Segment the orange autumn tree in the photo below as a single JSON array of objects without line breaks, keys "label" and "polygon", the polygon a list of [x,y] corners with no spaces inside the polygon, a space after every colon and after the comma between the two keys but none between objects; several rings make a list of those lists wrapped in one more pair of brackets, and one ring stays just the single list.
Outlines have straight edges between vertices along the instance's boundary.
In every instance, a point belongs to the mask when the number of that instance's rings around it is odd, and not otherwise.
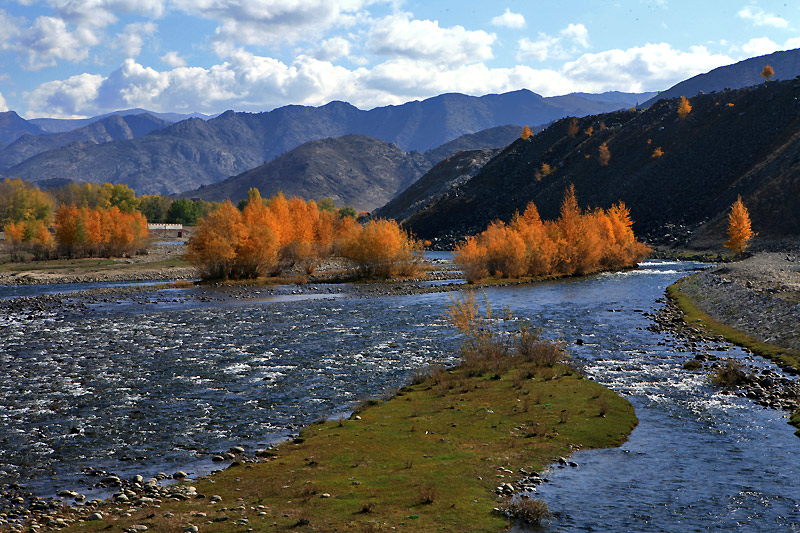
[{"label": "orange autumn tree", "polygon": [[578,118],[574,117],[570,119],[568,125],[567,132],[569,136],[574,138],[579,132],[579,127]]},{"label": "orange autumn tree", "polygon": [[530,138],[533,134],[528,125],[525,125],[522,131],[521,135],[521,139],[526,140]]},{"label": "orange autumn tree", "polygon": [[735,202],[731,205],[731,211],[728,216],[728,239],[723,245],[740,256],[741,256],[749,245],[750,240],[757,234],[752,231],[748,209],[744,206],[740,194]]},{"label": "orange autumn tree", "polygon": [[242,262],[237,256],[248,236],[243,220],[242,213],[227,200],[219,208],[203,218],[188,242],[188,249],[186,255],[186,259],[196,264],[202,277],[206,279],[238,279],[242,273]]},{"label": "orange autumn tree", "polygon": [[312,273],[320,259],[336,253],[352,260],[364,276],[406,275],[415,268],[415,254],[420,245],[399,228],[396,222],[372,221],[363,227],[353,218],[316,203],[295,197],[287,199],[281,192],[267,200],[263,199],[256,188],[249,190],[247,201],[241,212],[228,202],[201,220],[193,237],[189,240],[187,258],[197,265],[204,279],[247,279],[279,274],[283,269],[299,265],[308,274]]},{"label": "orange autumn tree", "polygon": [[417,260],[418,254],[421,250],[421,245],[405,231],[394,221],[378,219],[369,221],[366,225],[348,234],[341,245],[341,256],[353,260],[363,277],[378,277],[407,276],[415,274],[418,269]]},{"label": "orange autumn tree", "polygon": [[573,185],[565,191],[559,218],[553,221],[542,221],[535,204],[530,203],[523,214],[515,214],[508,224],[498,221],[492,222],[485,231],[468,239],[456,248],[454,261],[460,266],[468,282],[474,282],[489,276],[507,278],[584,274],[601,270],[616,269],[634,265],[649,254],[650,249],[634,237],[629,210],[621,202],[606,210],[599,209],[584,213],[579,206]]},{"label": "orange autumn tree", "polygon": [[679,117],[682,119],[686,118],[691,111],[692,107],[689,101],[685,96],[681,96],[680,99],[677,112]]},{"label": "orange autumn tree", "polygon": [[765,65],[762,70],[761,72],[761,76],[768,82],[770,81],[775,72],[774,71],[773,67],[770,65]]},{"label": "orange autumn tree", "polygon": [[610,151],[606,142],[603,142],[600,146],[598,150],[598,161],[600,165],[604,167],[609,165],[610,160],[611,156]]},{"label": "orange autumn tree", "polygon": [[131,255],[145,249],[149,240],[149,234],[145,217],[139,211],[125,212],[114,206],[109,209],[96,209],[62,204],[57,211],[55,217],[55,239],[60,255],[71,257],[92,257],[101,256],[106,257]]}]

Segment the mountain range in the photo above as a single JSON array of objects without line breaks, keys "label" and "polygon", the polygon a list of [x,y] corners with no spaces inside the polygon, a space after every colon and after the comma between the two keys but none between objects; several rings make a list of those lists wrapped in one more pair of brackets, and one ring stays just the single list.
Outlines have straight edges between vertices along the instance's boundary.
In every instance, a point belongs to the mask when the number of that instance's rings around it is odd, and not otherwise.
[{"label": "mountain range", "polygon": [[117,140],[124,140],[138,138],[159,129],[169,126],[170,122],[155,117],[149,114],[131,115],[119,115],[115,114],[90,123],[84,126],[62,133],[36,134],[24,134],[0,150],[0,171],[8,169],[25,161],[39,154],[74,144],[86,145],[101,144]]},{"label": "mountain range", "polygon": [[355,134],[365,135],[391,143],[406,151],[427,151],[463,135],[502,125],[524,123],[532,126],[548,123],[563,116],[598,112],[630,107],[649,95],[613,93],[599,95],[570,95],[546,98],[527,90],[476,97],[459,94],[446,94],[397,106],[387,106],[364,111],[344,102],[332,102],[321,107],[289,106],[258,114],[228,112],[206,121],[195,118],[182,121],[139,138],[96,144],[73,144],[42,152],[6,170],[5,174],[33,182],[58,178],[78,181],[126,183],[141,194],[152,193],[174,194],[217,182],[254,168],[311,140]]},{"label": "mountain range", "polygon": [[486,147],[499,149],[508,145],[520,136],[521,126],[507,125],[462,136],[425,153],[403,151],[397,145],[362,135],[354,135],[310,141],[260,166],[222,181],[181,194],[193,198],[221,201],[228,198],[235,202],[247,197],[250,187],[256,187],[266,198],[280,191],[289,196],[298,196],[311,199],[329,197],[338,205],[348,205],[360,210],[372,210],[384,204],[413,183],[435,164],[457,152]]}]

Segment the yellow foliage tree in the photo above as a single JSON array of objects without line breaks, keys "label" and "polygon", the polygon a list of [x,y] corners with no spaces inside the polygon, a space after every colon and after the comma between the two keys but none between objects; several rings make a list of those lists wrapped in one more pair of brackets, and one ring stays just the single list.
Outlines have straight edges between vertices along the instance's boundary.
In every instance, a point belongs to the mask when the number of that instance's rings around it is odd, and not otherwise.
[{"label": "yellow foliage tree", "polygon": [[568,125],[568,129],[567,131],[569,136],[574,138],[578,133],[579,131],[578,118],[574,117],[569,121]]},{"label": "yellow foliage tree", "polygon": [[761,72],[761,76],[768,82],[770,81],[775,72],[774,71],[773,67],[770,65],[765,65],[762,70]]},{"label": "yellow foliage tree", "polygon": [[653,158],[658,158],[662,157],[664,153],[661,147],[656,147],[653,152],[651,156]]},{"label": "yellow foliage tree", "polygon": [[488,276],[511,277],[582,274],[604,269],[618,268],[633,265],[648,255],[650,249],[634,237],[629,210],[620,202],[606,211],[598,210],[583,214],[578,204],[574,186],[569,186],[565,193],[559,218],[555,221],[542,221],[534,204],[530,203],[522,215],[516,214],[507,225],[500,221],[492,222],[484,232],[470,238],[456,248],[454,260],[461,268],[467,281],[474,282]]},{"label": "yellow foliage tree", "polygon": [[611,155],[607,143],[603,142],[600,146],[598,150],[598,160],[600,165],[604,167],[608,165],[610,161]]},{"label": "yellow foliage tree", "polygon": [[679,118],[684,119],[692,111],[692,107],[689,101],[685,96],[681,96],[677,111]]},{"label": "yellow foliage tree", "polygon": [[541,181],[542,178],[548,176],[553,172],[553,168],[547,163],[542,163],[541,167],[535,173],[535,177],[537,181]]},{"label": "yellow foliage tree", "polygon": [[416,273],[418,269],[415,254],[421,251],[421,245],[404,231],[395,221],[381,220],[371,220],[358,231],[351,231],[341,247],[341,255],[355,262],[362,275],[369,277],[378,276],[382,277],[411,275]]},{"label": "yellow foliage tree", "polygon": [[521,135],[521,139],[526,140],[532,136],[533,135],[528,125],[525,125],[522,131]]},{"label": "yellow foliage tree", "polygon": [[740,196],[738,196],[737,201],[732,204],[728,219],[728,239],[723,245],[740,256],[744,252],[749,245],[750,240],[757,234],[752,231],[751,224],[748,210],[744,205]]}]

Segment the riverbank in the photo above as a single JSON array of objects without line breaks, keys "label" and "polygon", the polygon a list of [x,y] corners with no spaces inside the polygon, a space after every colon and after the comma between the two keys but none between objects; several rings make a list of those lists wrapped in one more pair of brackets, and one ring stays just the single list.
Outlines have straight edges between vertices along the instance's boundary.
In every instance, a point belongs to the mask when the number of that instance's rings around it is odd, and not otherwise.
[{"label": "riverbank", "polygon": [[183,259],[185,244],[160,244],[156,243],[148,248],[148,253],[127,258],[115,258],[101,259],[95,258],[4,263],[0,264],[0,285],[62,284],[71,283],[88,283],[134,281],[159,281],[197,278],[196,269]]},{"label": "riverbank", "polygon": [[[800,258],[790,253],[760,253],[740,262],[724,264],[679,280],[667,289],[668,300],[664,308],[652,318],[657,324],[652,328],[657,331],[669,331],[680,339],[684,349],[695,353],[695,362],[689,368],[717,371],[723,364],[721,357],[713,352],[725,351],[723,343],[730,342],[758,356],[772,360],[788,374],[797,374],[800,369],[800,334],[797,329],[800,312]],[[794,413],[789,422],[796,427],[800,437],[800,387],[797,380],[782,376],[768,370],[759,370],[741,364],[741,383],[731,391],[751,399],[760,405]]]},{"label": "riverbank", "polygon": [[498,531],[508,526],[508,517],[495,511],[509,494],[525,486],[535,489],[549,465],[578,449],[616,446],[624,442],[637,423],[631,404],[607,389],[580,376],[564,365],[532,369],[516,367],[499,374],[472,375],[463,369],[435,369],[430,376],[400,390],[389,401],[373,400],[365,403],[347,418],[316,422],[302,431],[295,439],[245,459],[240,455],[228,468],[201,479],[162,489],[156,481],[125,481],[114,500],[41,513],[35,522],[44,527],[72,526],[79,531],[146,531],[142,526],[154,531],[225,531],[281,529],[300,531],[383,530],[416,531],[437,529],[483,531]]},{"label": "riverbank", "polygon": [[[694,275],[675,284],[669,294],[690,314],[688,318],[702,321],[706,327],[719,334],[723,335],[735,344],[746,347],[758,354],[771,359],[784,368],[800,372],[800,332],[798,328],[800,313],[800,256],[789,253],[761,253],[739,262],[722,265]],[[699,311],[706,314],[711,320],[705,319],[688,307],[689,302]]]}]

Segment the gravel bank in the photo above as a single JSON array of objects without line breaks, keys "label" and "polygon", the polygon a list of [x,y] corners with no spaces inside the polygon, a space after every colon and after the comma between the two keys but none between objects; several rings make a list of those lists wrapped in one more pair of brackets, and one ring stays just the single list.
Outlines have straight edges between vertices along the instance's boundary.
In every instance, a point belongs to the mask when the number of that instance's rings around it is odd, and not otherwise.
[{"label": "gravel bank", "polygon": [[719,322],[746,333],[755,339],[800,353],[800,253],[761,253],[742,261],[722,265],[696,275],[682,284],[682,292],[692,299],[697,307]]}]

